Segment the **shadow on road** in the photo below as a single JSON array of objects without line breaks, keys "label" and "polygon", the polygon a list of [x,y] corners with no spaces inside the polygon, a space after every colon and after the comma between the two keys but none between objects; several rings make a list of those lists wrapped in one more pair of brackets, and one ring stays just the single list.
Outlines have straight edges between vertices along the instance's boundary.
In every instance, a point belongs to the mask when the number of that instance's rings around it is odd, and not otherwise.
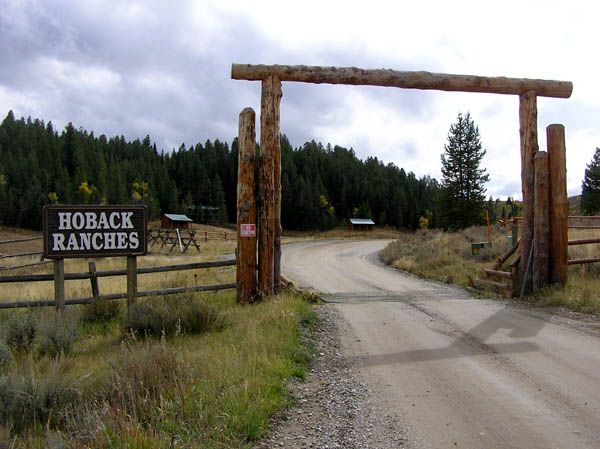
[{"label": "shadow on road", "polygon": [[483,356],[500,356],[507,354],[534,352],[538,351],[539,347],[535,342],[527,341],[517,341],[492,343],[487,341],[500,331],[505,331],[509,337],[517,339],[529,339],[535,337],[551,318],[549,314],[532,315],[520,313],[517,309],[506,307],[498,311],[476,326],[466,332],[462,331],[454,324],[418,304],[409,304],[432,318],[434,323],[445,323],[446,330],[433,329],[434,331],[456,337],[452,344],[446,347],[429,349],[420,349],[389,354],[378,354],[357,357],[357,362],[363,366],[371,366],[386,365],[398,363],[421,362],[455,358]]}]

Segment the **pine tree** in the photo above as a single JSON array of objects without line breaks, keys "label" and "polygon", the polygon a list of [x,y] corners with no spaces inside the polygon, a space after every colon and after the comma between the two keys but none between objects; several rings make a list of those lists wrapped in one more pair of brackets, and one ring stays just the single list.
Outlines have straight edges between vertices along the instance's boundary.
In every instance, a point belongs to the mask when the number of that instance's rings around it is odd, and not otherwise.
[{"label": "pine tree", "polygon": [[587,215],[592,215],[600,212],[600,148],[597,147],[591,162],[587,166],[582,184],[581,208],[583,213]]},{"label": "pine tree", "polygon": [[459,112],[456,123],[452,124],[448,136],[448,143],[444,147],[444,152],[441,157],[442,167],[442,191],[440,208],[442,213],[442,223],[445,228],[454,228],[461,229],[473,225],[482,224],[484,220],[485,183],[489,181],[489,176],[484,169],[479,167],[486,152],[482,147],[478,128],[468,112],[465,117]]}]

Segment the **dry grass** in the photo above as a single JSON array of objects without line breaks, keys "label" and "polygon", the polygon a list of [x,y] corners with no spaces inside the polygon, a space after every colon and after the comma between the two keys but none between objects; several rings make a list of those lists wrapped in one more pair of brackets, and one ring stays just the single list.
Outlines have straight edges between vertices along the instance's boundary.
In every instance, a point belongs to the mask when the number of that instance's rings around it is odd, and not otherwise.
[{"label": "dry grass", "polygon": [[351,230],[346,227],[340,227],[331,230],[320,232],[319,231],[313,232],[285,231],[284,229],[283,240],[284,243],[290,243],[298,241],[332,239],[392,239],[399,238],[403,233],[394,228],[382,227],[384,228],[376,227],[371,231],[357,231]]},{"label": "dry grass", "polygon": [[469,277],[477,274],[484,268],[489,268],[497,257],[509,249],[508,233],[499,227],[492,230],[492,248],[483,248],[477,256],[471,255],[471,243],[487,241],[487,230],[482,227],[472,227],[459,232],[445,232],[438,230],[424,230],[411,233],[403,233],[400,238],[386,247],[380,254],[380,260],[401,270],[410,272],[422,277],[432,278],[447,283],[453,283],[463,286],[469,286]]},{"label": "dry grass", "polygon": [[[196,296],[211,303],[227,320],[226,327],[202,335],[180,334],[159,339],[140,339],[123,335],[120,317],[103,326],[80,322],[80,335],[71,352],[56,359],[48,356],[19,354],[0,370],[0,380],[9,378],[8,391],[0,390],[0,400],[4,405],[4,429],[0,444],[9,440],[14,448],[66,447],[71,448],[147,448],[168,447],[191,448],[244,448],[266,431],[269,417],[287,401],[283,381],[293,375],[302,376],[310,352],[300,347],[299,331],[301,326],[314,322],[311,305],[298,294],[287,293],[252,306],[237,306],[232,292]],[[29,396],[31,403],[24,403],[18,393],[21,384],[37,394]],[[27,413],[21,420],[18,410],[24,407]],[[3,311],[0,316],[22,312]],[[58,445],[50,447],[49,438]]]},{"label": "dry grass", "polygon": [[[485,228],[474,227],[458,232],[447,233],[436,230],[429,230],[403,234],[400,238],[386,247],[380,254],[381,260],[401,270],[410,272],[416,275],[462,286],[468,286],[470,277],[479,277],[484,268],[491,268],[495,259],[509,249],[508,238],[509,231],[495,226],[492,232],[493,248],[485,249],[475,256],[471,254],[471,242],[487,240]],[[544,306],[563,306],[573,310],[600,315],[600,263],[586,265],[570,266],[568,283],[565,288],[549,287],[528,298],[528,300]],[[569,246],[569,259],[581,259],[598,257],[600,244]],[[569,229],[569,239],[600,238],[600,230]]]}]

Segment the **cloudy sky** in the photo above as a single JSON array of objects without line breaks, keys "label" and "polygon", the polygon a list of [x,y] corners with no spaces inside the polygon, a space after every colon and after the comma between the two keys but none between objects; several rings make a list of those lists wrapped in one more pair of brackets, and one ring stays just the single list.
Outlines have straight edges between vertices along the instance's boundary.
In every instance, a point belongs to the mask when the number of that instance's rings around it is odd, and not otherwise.
[{"label": "cloudy sky", "polygon": [[[11,108],[17,116],[30,116],[52,121],[59,130],[67,123],[108,136],[123,134],[128,140],[148,135],[165,151],[215,138],[230,142],[236,136],[238,113],[248,105],[259,111],[260,83],[230,80],[231,63],[326,65],[565,80],[574,82],[574,91],[571,99],[538,99],[540,148],[545,149],[545,126],[558,122],[566,126],[569,194],[579,194],[584,171],[600,141],[599,37],[597,27],[600,7],[590,1],[402,1],[237,1],[215,0],[132,1],[0,0],[0,113],[3,117]],[[491,177],[487,192],[495,197],[520,196],[520,170],[517,96],[422,91],[387,88],[283,83],[281,127],[295,147],[311,139],[354,148],[361,159],[373,155],[420,175],[440,176],[440,158],[450,125],[460,111],[471,113],[480,130],[487,153],[484,163]]]}]

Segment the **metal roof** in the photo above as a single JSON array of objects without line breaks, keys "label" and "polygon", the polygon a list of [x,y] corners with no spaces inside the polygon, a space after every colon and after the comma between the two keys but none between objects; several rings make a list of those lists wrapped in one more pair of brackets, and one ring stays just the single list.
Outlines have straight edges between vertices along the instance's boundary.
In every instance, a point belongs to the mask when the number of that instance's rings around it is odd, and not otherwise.
[{"label": "metal roof", "polygon": [[353,218],[349,221],[354,225],[375,225],[374,221],[371,219],[357,218]]},{"label": "metal roof", "polygon": [[181,214],[164,214],[164,216],[168,218],[170,220],[176,222],[192,222],[194,221],[185,215]]}]

